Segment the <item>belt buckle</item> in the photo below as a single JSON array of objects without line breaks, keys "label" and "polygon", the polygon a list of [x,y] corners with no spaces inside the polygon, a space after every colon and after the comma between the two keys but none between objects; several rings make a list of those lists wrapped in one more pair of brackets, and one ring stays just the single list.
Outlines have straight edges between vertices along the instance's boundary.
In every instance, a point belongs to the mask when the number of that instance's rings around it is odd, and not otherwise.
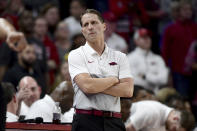
[{"label": "belt buckle", "polygon": [[104,117],[113,117],[113,112],[109,111],[104,111],[103,114]]}]

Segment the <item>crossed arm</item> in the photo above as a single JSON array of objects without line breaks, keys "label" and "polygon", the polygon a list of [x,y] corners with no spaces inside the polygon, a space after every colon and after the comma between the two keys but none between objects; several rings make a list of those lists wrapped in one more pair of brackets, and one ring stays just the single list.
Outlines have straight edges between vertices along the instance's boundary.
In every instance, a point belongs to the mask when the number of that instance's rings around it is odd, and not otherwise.
[{"label": "crossed arm", "polygon": [[117,77],[113,77],[99,78],[93,78],[87,73],[83,73],[78,75],[74,78],[74,80],[81,90],[86,93],[90,93],[93,94],[98,93],[102,93],[114,96],[123,97],[132,97],[133,93],[133,79],[131,78],[124,78],[119,80]]}]

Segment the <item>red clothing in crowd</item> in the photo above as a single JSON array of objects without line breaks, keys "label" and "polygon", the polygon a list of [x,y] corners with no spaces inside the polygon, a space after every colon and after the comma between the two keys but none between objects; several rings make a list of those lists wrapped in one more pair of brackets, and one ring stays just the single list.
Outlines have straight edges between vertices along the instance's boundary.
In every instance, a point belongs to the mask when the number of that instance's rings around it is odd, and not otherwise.
[{"label": "red clothing in crowd", "polygon": [[4,14],[0,17],[2,17],[9,21],[15,28],[17,31],[19,28],[18,23],[18,19],[19,19],[17,15],[14,15],[7,13]]},{"label": "red clothing in crowd", "polygon": [[179,21],[176,21],[176,22],[167,27],[164,33],[162,44],[162,55],[166,63],[171,66],[173,72],[182,73],[180,74],[187,75],[187,74],[188,73],[184,72],[185,58],[187,54],[189,48],[191,44],[197,37],[197,24],[192,21],[187,21],[183,22]]},{"label": "red clothing in crowd", "polygon": [[155,1],[156,0],[108,0],[109,4],[109,10],[115,14],[118,20],[117,21],[117,28],[116,32],[124,38],[128,43],[129,41],[133,32],[133,26],[138,26],[140,25],[135,25],[134,21],[139,20],[141,25],[139,26],[148,27],[151,23],[151,19],[147,12],[149,11],[153,11],[158,10],[158,7]]},{"label": "red clothing in crowd", "polygon": [[[52,60],[55,61],[56,65],[58,66],[60,63],[58,54],[57,49],[55,45],[52,40],[49,40],[51,39],[47,36],[46,35],[43,41],[44,44],[46,49],[46,55],[48,60]],[[56,79],[54,78],[55,76],[55,70],[49,70],[50,82],[51,85],[54,81]]]}]

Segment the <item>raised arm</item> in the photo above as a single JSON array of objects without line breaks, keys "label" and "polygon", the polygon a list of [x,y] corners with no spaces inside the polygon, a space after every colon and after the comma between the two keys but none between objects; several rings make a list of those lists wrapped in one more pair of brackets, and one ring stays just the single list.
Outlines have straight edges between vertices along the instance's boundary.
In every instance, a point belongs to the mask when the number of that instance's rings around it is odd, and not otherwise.
[{"label": "raised arm", "polygon": [[4,18],[0,18],[0,39],[3,40],[1,39],[6,39],[6,41],[9,47],[16,51],[20,51],[24,49],[26,44],[27,44],[27,42],[23,34],[24,33],[18,32],[17,32],[13,26],[6,20]]},{"label": "raised arm", "polygon": [[8,21],[3,18],[0,18],[0,39],[5,39],[8,35],[10,32],[15,32],[15,28],[9,23],[8,22]]}]

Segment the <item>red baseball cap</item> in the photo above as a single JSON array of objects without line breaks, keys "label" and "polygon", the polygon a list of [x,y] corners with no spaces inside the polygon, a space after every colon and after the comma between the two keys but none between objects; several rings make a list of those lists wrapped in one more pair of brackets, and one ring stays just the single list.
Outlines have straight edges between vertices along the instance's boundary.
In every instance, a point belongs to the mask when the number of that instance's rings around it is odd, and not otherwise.
[{"label": "red baseball cap", "polygon": [[151,36],[151,34],[149,30],[144,28],[139,28],[141,29],[136,30],[134,34],[134,39],[136,39],[140,37]]}]

